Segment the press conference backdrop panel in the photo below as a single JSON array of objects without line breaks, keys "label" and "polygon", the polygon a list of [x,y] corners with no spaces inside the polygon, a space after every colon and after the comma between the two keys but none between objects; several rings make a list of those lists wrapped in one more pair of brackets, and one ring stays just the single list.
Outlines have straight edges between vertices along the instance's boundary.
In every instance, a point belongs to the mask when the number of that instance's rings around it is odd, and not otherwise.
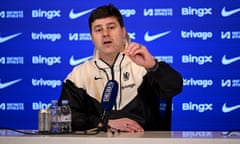
[{"label": "press conference backdrop panel", "polygon": [[[182,74],[184,79],[183,84],[184,85],[183,92],[173,99],[172,112],[172,130],[225,130],[240,129],[240,74],[239,70],[240,66],[240,0],[200,0],[190,1],[184,0],[180,1],[164,0],[137,1],[133,0],[125,1],[115,0],[111,2],[120,9],[125,21],[126,28],[132,40],[146,45],[151,53],[158,59],[168,63]],[[7,1],[1,0],[0,5],[0,110],[0,127],[7,127],[21,129],[37,129],[38,117],[38,109],[47,107],[52,99],[57,99],[60,93],[63,80],[73,67],[85,60],[90,58],[93,53],[93,44],[92,44],[87,23],[89,14],[92,10],[100,5],[109,3],[109,1],[87,1],[73,0],[49,1],[45,0],[37,1],[28,0],[16,1]]]}]

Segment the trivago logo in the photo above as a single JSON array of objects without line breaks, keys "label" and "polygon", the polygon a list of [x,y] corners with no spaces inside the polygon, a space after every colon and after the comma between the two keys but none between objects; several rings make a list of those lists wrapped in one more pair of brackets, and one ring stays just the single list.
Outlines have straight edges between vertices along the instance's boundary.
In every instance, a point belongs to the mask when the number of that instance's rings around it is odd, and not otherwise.
[{"label": "trivago logo", "polygon": [[61,35],[60,33],[45,33],[41,32],[35,33],[37,32],[32,32],[32,34],[31,35],[33,40],[48,40],[54,42],[57,40],[60,40],[62,36]]},{"label": "trivago logo", "polygon": [[213,80],[209,79],[195,79],[192,77],[188,79],[186,78],[183,79],[183,84],[184,86],[199,87],[206,88],[213,85]]},{"label": "trivago logo", "polygon": [[213,37],[213,33],[211,32],[206,32],[208,31],[202,32],[196,32],[192,30],[188,31],[182,30],[181,33],[181,37],[184,39],[199,39],[206,40]]},{"label": "trivago logo", "polygon": [[130,17],[131,15],[135,15],[136,14],[136,10],[134,9],[121,9],[120,11],[123,16]]},{"label": "trivago logo", "polygon": [[42,78],[38,79],[32,78],[32,84],[33,86],[44,87],[49,87],[56,88],[57,86],[61,86],[62,82],[61,80],[47,80]]}]

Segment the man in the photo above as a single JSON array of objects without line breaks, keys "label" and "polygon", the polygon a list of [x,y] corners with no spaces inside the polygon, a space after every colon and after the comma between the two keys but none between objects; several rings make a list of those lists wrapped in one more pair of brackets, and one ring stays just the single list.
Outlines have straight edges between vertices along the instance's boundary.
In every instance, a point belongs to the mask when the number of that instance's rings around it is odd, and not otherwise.
[{"label": "man", "polygon": [[146,47],[138,43],[129,41],[127,32],[125,28],[122,16],[118,9],[111,4],[96,8],[91,14],[89,18],[89,26],[92,39],[95,46],[94,57],[93,59],[86,62],[75,67],[72,71],[66,78],[63,85],[61,95],[59,101],[68,98],[72,112],[72,127],[74,131],[79,130],[86,130],[96,127],[101,120],[101,115],[103,111],[101,108],[101,99],[104,88],[108,80],[116,80],[119,85],[119,89],[115,105],[109,116],[108,126],[113,129],[129,132],[141,132],[145,130],[159,130],[161,126],[159,124],[159,106],[157,102],[158,98],[171,98],[181,92],[182,88],[182,79],[181,75],[164,62],[158,62],[149,52]]}]

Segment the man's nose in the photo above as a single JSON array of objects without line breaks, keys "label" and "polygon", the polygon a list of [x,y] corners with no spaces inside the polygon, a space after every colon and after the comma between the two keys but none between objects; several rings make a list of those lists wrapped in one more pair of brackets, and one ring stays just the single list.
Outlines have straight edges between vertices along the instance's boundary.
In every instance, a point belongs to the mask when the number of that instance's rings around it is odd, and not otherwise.
[{"label": "man's nose", "polygon": [[103,29],[103,36],[109,36],[109,30],[107,29]]}]

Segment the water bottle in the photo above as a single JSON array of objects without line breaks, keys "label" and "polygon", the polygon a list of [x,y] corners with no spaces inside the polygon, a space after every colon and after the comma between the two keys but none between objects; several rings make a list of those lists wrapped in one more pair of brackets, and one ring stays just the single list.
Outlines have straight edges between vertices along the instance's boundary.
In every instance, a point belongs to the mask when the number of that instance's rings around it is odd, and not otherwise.
[{"label": "water bottle", "polygon": [[61,133],[71,133],[72,131],[71,123],[72,121],[72,114],[71,109],[69,105],[69,101],[67,100],[62,100],[61,111],[61,122],[60,126],[61,124],[60,128],[61,126],[60,130],[61,128]]},{"label": "water bottle", "polygon": [[49,108],[51,115],[51,133],[60,133],[59,122],[60,110],[59,108],[61,107],[58,107],[58,101],[56,100],[52,100],[51,102],[51,106]]}]

